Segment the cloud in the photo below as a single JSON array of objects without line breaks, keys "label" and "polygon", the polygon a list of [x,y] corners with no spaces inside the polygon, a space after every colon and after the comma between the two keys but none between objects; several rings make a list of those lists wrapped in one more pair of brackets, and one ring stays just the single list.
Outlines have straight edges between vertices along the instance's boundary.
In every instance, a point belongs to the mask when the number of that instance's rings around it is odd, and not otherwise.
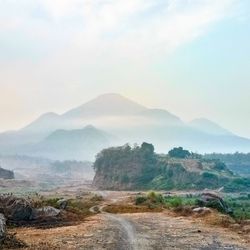
[{"label": "cloud", "polygon": [[20,1],[10,0],[2,3],[0,12],[2,17],[0,23],[0,29],[9,31],[8,36],[18,36],[39,51],[39,47],[58,47],[53,52],[64,53],[59,50],[76,49],[82,54],[88,56],[91,54],[94,57],[109,53],[110,58],[121,56],[122,59],[148,58],[146,57],[164,55],[203,34],[210,25],[224,17],[228,12],[228,8],[233,6],[234,0],[200,0],[202,1],[176,0],[159,1],[151,0],[57,0]]},{"label": "cloud", "polygon": [[[41,0],[34,1],[30,0],[20,1],[16,0],[0,1],[0,62],[3,66],[2,73],[13,69],[22,69],[21,72],[30,71],[36,75],[47,75],[42,78],[54,80],[56,74],[58,81],[65,82],[65,79],[69,80],[73,74],[83,81],[90,81],[93,77],[97,82],[96,76],[99,71],[112,70],[113,75],[127,72],[133,74],[136,66],[142,75],[152,64],[174,52],[179,47],[188,43],[207,32],[213,24],[227,16],[238,1],[234,0],[128,0]],[[110,76],[105,80],[110,80]]]},{"label": "cloud", "polygon": [[[119,0],[16,0],[0,1],[0,76],[1,80],[0,87],[9,86],[17,91],[20,98],[24,102],[28,112],[39,114],[43,110],[48,110],[52,107],[63,109],[73,102],[72,97],[80,101],[97,92],[118,91],[137,91],[152,83],[162,81],[153,69],[152,64],[166,57],[182,46],[207,33],[212,26],[230,14],[238,0]],[[149,88],[146,93],[151,93]]]}]

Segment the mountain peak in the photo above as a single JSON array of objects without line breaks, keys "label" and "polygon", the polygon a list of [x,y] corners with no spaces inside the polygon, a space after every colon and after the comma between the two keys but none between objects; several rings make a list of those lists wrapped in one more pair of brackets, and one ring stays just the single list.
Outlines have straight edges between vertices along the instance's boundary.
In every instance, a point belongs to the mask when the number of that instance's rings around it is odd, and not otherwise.
[{"label": "mountain peak", "polygon": [[52,112],[48,112],[43,114],[37,119],[50,118],[54,118],[60,116],[56,113]]},{"label": "mountain peak", "polygon": [[83,128],[85,129],[92,130],[96,130],[96,126],[95,128],[94,126],[90,124],[91,125],[87,125]]},{"label": "mountain peak", "polygon": [[99,96],[80,106],[67,112],[63,115],[64,117],[79,118],[87,117],[102,116],[110,116],[133,115],[140,112],[141,112],[147,109],[147,108],[123,96],[119,94],[113,93],[108,93]]},{"label": "mountain peak", "polygon": [[110,98],[123,98],[121,99],[125,98],[127,98],[118,93],[105,93],[103,94],[102,94],[96,97],[100,99],[107,98],[107,99]]}]

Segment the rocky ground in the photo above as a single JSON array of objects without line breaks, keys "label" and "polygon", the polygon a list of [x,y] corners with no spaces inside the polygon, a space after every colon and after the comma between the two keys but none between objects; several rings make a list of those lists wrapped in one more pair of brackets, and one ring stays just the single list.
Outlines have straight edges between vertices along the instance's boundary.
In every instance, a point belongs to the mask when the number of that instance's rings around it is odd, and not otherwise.
[{"label": "rocky ground", "polygon": [[180,249],[194,249],[207,250],[226,249],[230,250],[239,249],[250,249],[250,240],[249,235],[240,234],[241,232],[219,226],[212,226],[206,223],[211,218],[195,218],[176,216],[167,211],[162,212],[158,212],[115,214],[105,213],[105,207],[108,205],[126,201],[127,197],[133,195],[122,192],[97,192],[96,193],[104,197],[104,201],[99,206],[92,208],[93,216],[89,217],[83,222],[73,225],[47,229],[25,228],[20,228],[10,229],[11,233],[16,233],[16,237],[25,242],[29,246],[25,249],[74,249],[99,250],[104,249],[119,250]]}]

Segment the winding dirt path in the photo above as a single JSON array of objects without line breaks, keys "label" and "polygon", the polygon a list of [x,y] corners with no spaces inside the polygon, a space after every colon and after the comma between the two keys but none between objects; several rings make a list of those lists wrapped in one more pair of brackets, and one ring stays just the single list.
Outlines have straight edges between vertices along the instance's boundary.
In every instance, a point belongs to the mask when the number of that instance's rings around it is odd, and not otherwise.
[{"label": "winding dirt path", "polygon": [[120,196],[118,197],[114,196],[113,197],[111,192],[106,191],[100,191],[96,193],[101,196],[105,198],[105,203],[99,206],[95,206],[89,209],[92,213],[96,213],[99,212],[104,215],[107,221],[111,221],[119,225],[121,235],[122,235],[121,239],[123,243],[124,244],[120,244],[120,249],[134,250],[138,250],[140,248],[138,248],[136,232],[135,226],[127,219],[120,215],[108,213],[104,211],[104,208],[108,205],[116,203],[120,200],[124,199],[124,196]]},{"label": "winding dirt path", "polygon": [[125,214],[111,214],[104,211],[104,208],[108,205],[116,203],[125,198],[127,194],[118,194],[110,192],[101,192],[105,200],[103,204],[99,207],[91,208],[92,212],[100,212],[99,216],[104,220],[102,227],[93,235],[93,239],[97,240],[98,245],[90,239],[83,249],[94,249],[99,250],[103,249],[116,250],[154,250],[177,249],[181,250],[185,249],[200,250],[218,250],[222,249],[231,250],[245,250],[250,249],[250,245],[243,240],[241,236],[226,229],[213,227],[204,227],[204,224],[181,217],[176,217],[170,216],[166,213],[147,213]]},{"label": "winding dirt path", "polygon": [[[117,223],[120,224],[120,229],[122,233],[123,237],[123,241],[125,244],[127,250],[138,250],[137,241],[136,231],[134,225],[126,219],[120,216],[115,215],[111,214],[105,214],[105,216],[109,219],[107,220],[112,220],[112,221]],[[124,248],[124,245],[123,246]]]}]

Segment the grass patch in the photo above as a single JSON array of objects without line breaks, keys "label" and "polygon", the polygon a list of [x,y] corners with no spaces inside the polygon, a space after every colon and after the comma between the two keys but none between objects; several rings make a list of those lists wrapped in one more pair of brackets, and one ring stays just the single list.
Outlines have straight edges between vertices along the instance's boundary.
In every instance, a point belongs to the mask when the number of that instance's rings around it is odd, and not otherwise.
[{"label": "grass patch", "polygon": [[232,215],[235,219],[239,221],[246,220],[250,220],[250,196],[248,195],[244,195],[236,198],[228,197],[225,199],[228,205],[233,211],[233,215]]},{"label": "grass patch", "polygon": [[118,214],[127,213],[136,213],[153,212],[161,212],[163,209],[160,207],[154,207],[154,208],[146,206],[141,206],[130,204],[119,204],[117,205],[109,205],[104,208],[104,211],[110,213]]},{"label": "grass patch", "polygon": [[182,198],[177,196],[172,196],[174,197],[169,197],[165,198],[165,206],[169,208],[176,208],[182,206],[183,206],[183,200]]},{"label": "grass patch", "polygon": [[[191,208],[200,206],[198,200],[199,202],[199,197],[187,196],[188,197],[178,196],[170,196],[164,197],[160,194],[155,192],[150,192],[146,195],[140,195],[135,198],[135,205],[140,206],[146,206],[150,208],[158,208],[156,207],[171,209],[176,212],[183,214],[191,214]],[[228,207],[231,212],[230,215],[232,218],[240,222],[240,221],[249,220],[250,218],[250,194],[246,194],[239,197],[232,198],[234,197],[228,197],[224,198],[224,201]],[[209,204],[208,202],[207,206],[219,212],[223,212],[220,208],[216,206],[213,203]],[[221,224],[221,222],[218,223]]]},{"label": "grass patch", "polygon": [[150,192],[146,195],[141,195],[136,197],[135,200],[135,204],[138,205],[146,205],[159,206],[163,206],[167,208],[176,208],[182,206],[193,206],[197,204],[197,199],[195,198],[186,198],[178,196],[172,196],[164,197],[159,193],[154,192]]},{"label": "grass patch", "polygon": [[149,209],[153,209],[163,207],[164,205],[164,199],[162,195],[158,193],[152,191],[145,195],[141,195],[136,197],[135,200],[135,205],[140,205],[148,207]]}]

